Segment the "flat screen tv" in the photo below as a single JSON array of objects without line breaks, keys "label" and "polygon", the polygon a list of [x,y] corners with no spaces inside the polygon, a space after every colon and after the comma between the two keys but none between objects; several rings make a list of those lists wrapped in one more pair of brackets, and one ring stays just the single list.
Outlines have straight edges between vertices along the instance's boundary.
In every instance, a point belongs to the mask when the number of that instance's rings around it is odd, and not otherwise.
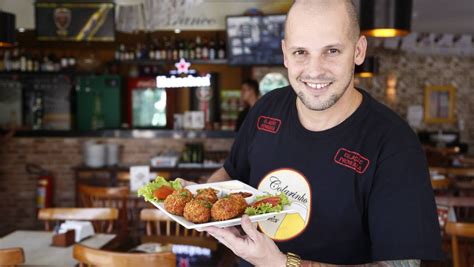
[{"label": "flat screen tv", "polygon": [[284,36],[284,26],[286,15],[277,14],[279,15],[245,16],[228,16],[226,19],[227,43],[227,54],[229,65],[279,65],[283,64],[283,55],[281,49],[281,41]]},{"label": "flat screen tv", "polygon": [[47,0],[40,0],[35,3],[36,31],[37,39],[41,41],[72,41],[76,42],[89,41],[111,42],[115,40],[115,27],[114,23],[115,13],[115,4],[110,0],[96,1],[85,0],[81,1]]}]

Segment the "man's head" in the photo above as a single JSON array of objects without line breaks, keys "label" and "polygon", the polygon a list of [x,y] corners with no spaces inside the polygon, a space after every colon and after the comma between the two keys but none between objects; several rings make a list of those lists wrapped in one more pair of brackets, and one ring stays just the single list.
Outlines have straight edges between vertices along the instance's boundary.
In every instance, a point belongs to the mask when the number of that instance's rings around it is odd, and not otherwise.
[{"label": "man's head", "polygon": [[242,100],[246,105],[253,106],[258,99],[260,95],[259,87],[259,83],[255,80],[251,79],[248,79],[242,82],[241,91],[241,98]]},{"label": "man's head", "polygon": [[344,94],[348,88],[353,88],[354,64],[362,64],[365,56],[366,46],[366,39],[360,33],[356,10],[351,0],[296,0],[288,13],[285,28],[285,39],[281,42],[284,55],[284,63],[287,68],[290,82],[299,99],[308,109],[320,111],[331,108]]}]

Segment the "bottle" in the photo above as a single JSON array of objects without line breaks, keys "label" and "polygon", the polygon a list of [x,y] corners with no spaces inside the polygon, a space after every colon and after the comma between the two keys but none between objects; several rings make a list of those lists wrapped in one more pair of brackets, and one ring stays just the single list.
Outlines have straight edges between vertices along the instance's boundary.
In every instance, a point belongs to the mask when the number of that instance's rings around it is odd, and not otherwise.
[{"label": "bottle", "polygon": [[204,60],[208,60],[209,58],[209,47],[206,39],[204,39],[202,49],[202,59]]},{"label": "bottle", "polygon": [[34,67],[33,58],[31,54],[29,52],[26,56],[26,71],[28,72],[32,72],[34,71]]},{"label": "bottle", "polygon": [[174,44],[174,46],[172,50],[172,59],[173,61],[177,61],[178,59],[179,53],[178,46],[179,46],[177,41],[175,41]]},{"label": "bottle", "polygon": [[175,59],[185,58],[185,57],[184,53],[185,55],[184,49],[185,51],[184,43],[182,40],[178,41],[178,57]]},{"label": "bottle", "polygon": [[22,72],[26,72],[27,66],[27,60],[26,55],[24,51],[21,51],[19,58],[19,70]]},{"label": "bottle", "polygon": [[195,58],[199,60],[200,59],[202,59],[202,51],[201,40],[200,36],[197,36],[196,39]]},{"label": "bottle", "polygon": [[115,61],[121,61],[121,45],[120,45],[118,46],[117,46],[115,50],[114,57]]},{"label": "bottle", "polygon": [[188,48],[188,55],[190,60],[192,60],[196,59],[196,52],[195,47],[196,49],[196,45],[194,41],[195,40],[191,40],[189,43]]},{"label": "bottle", "polygon": [[166,60],[167,58],[167,51],[166,42],[166,38],[163,38],[160,45],[160,59],[162,60]]},{"label": "bottle", "polygon": [[70,70],[73,71],[75,70],[76,66],[76,60],[74,56],[73,58],[72,54],[69,58],[68,56],[68,65]]},{"label": "bottle", "polygon": [[219,41],[219,46],[217,54],[218,54],[217,58],[220,59],[225,59],[226,57],[226,49],[225,42],[222,40]]},{"label": "bottle", "polygon": [[149,48],[148,55],[148,59],[153,60],[155,59],[155,45],[153,44],[151,44]]},{"label": "bottle", "polygon": [[172,60],[173,58],[173,49],[172,44],[170,39],[169,41],[166,37],[165,39],[166,55],[166,60]]},{"label": "bottle", "polygon": [[211,40],[209,44],[209,60],[215,60],[217,57],[217,50],[216,45],[214,41],[215,40]]}]

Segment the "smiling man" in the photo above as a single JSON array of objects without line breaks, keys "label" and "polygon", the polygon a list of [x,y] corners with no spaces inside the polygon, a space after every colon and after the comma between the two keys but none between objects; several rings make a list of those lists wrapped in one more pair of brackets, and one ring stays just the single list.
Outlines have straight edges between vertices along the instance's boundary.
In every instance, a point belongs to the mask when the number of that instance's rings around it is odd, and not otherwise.
[{"label": "smiling man", "polygon": [[291,86],[272,91],[260,99],[252,109],[237,136],[229,157],[222,168],[210,177],[209,182],[238,179],[271,194],[286,193],[297,213],[279,215],[267,221],[259,222],[259,232],[245,216],[242,220],[243,235],[235,228],[210,228],[206,230],[242,258],[242,266],[321,266],[344,265],[377,266],[419,266],[421,260],[437,260],[442,258],[440,231],[425,156],[415,134],[402,119],[363,90],[354,87],[354,66],[364,61],[367,43],[366,38],[360,35],[355,7],[350,0],[298,0],[292,6],[287,16],[285,39],[281,42]]}]

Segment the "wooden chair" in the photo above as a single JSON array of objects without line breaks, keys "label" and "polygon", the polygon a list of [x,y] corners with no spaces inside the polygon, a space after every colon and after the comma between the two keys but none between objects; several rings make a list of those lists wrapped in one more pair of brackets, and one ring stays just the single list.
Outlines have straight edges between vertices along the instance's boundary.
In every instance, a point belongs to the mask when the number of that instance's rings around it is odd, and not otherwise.
[{"label": "wooden chair", "polygon": [[49,231],[52,230],[52,225],[65,220],[80,220],[91,221],[93,225],[96,232],[103,233],[111,233],[113,230],[115,222],[118,218],[120,212],[115,208],[44,208],[39,210],[38,219],[43,220],[45,226],[45,230]]},{"label": "wooden chair", "polygon": [[474,223],[464,223],[452,222],[448,222],[445,227],[446,233],[451,236],[451,242],[453,262],[453,266],[455,267],[468,266],[466,262],[461,263],[459,243],[458,237],[470,238],[474,238]]},{"label": "wooden chair", "polygon": [[128,227],[127,204],[130,191],[128,187],[98,187],[92,186],[80,185],[78,189],[79,193],[79,197],[80,205],[84,207],[100,207],[115,208],[119,210],[120,231],[127,231]]},{"label": "wooden chair", "polygon": [[474,218],[470,218],[470,212],[468,212],[474,208],[474,197],[470,196],[435,196],[436,204],[451,207],[454,209],[457,221],[465,221],[469,222],[474,221]]},{"label": "wooden chair", "polygon": [[24,263],[25,260],[23,248],[18,248],[14,248],[0,249],[0,266],[15,266]]},{"label": "wooden chair", "polygon": [[176,267],[176,255],[171,252],[151,253],[123,253],[100,250],[91,248],[78,244],[73,246],[73,257],[80,262],[81,267],[89,266],[112,267],[127,267],[131,266],[150,267]]},{"label": "wooden chair", "polygon": [[433,190],[442,190],[447,189],[450,187],[451,183],[450,179],[446,178],[444,179],[431,179],[431,183]]},{"label": "wooden chair", "polygon": [[149,242],[168,243],[183,244],[209,248],[216,251],[218,243],[215,239],[211,237],[204,231],[190,230],[182,226],[171,219],[165,214],[159,210],[155,209],[142,209],[140,213],[140,220],[145,222],[146,228],[146,237],[141,238],[143,243]]}]

